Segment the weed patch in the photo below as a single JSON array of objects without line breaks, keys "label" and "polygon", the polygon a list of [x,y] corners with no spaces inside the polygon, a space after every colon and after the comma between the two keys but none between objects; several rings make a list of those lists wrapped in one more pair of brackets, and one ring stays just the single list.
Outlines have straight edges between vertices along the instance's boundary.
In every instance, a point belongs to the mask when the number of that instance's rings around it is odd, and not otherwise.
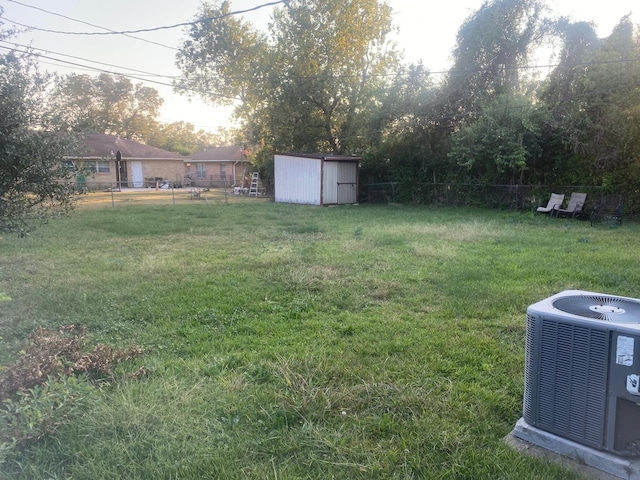
[{"label": "weed patch", "polygon": [[143,350],[138,347],[125,349],[99,344],[90,349],[86,335],[87,331],[86,327],[77,325],[68,325],[56,331],[42,328],[38,329],[29,336],[27,346],[22,352],[17,362],[4,368],[0,373],[0,398],[5,399],[14,397],[19,392],[25,392],[35,387],[39,387],[51,380],[58,380],[64,377],[83,374],[91,381],[99,383],[109,382],[113,377],[114,364],[124,360],[129,360],[142,354]]},{"label": "weed patch", "polygon": [[[88,402],[95,386],[103,386],[114,381],[114,368],[118,363],[141,355],[144,351],[139,347],[125,348],[99,344],[89,347],[86,326],[70,325],[56,330],[39,328],[30,335],[25,349],[20,352],[18,361],[0,369],[0,398],[2,402],[0,409],[0,465],[18,450],[54,432],[60,425],[67,420],[74,410]],[[139,377],[146,373],[146,369],[142,367],[128,377]]]}]

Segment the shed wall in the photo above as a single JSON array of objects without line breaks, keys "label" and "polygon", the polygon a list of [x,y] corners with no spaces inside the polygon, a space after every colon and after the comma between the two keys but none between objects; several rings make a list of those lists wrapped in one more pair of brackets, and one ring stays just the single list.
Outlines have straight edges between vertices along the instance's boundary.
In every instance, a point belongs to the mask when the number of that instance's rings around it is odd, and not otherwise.
[{"label": "shed wall", "polygon": [[284,155],[274,155],[274,178],[275,202],[307,204],[316,205],[321,205],[321,160],[312,158],[296,157]]}]

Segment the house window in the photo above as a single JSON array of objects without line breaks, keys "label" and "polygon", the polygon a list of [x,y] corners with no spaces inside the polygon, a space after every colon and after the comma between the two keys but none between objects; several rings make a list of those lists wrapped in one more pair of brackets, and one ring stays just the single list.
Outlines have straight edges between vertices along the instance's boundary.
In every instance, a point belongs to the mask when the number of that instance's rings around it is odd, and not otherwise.
[{"label": "house window", "polygon": [[199,163],[197,164],[196,165],[196,172],[197,178],[206,178],[206,165],[203,163]]},{"label": "house window", "polygon": [[96,173],[110,173],[110,165],[108,161],[99,160],[95,161],[86,162],[86,167],[89,172]]},{"label": "house window", "polygon": [[96,163],[96,167],[97,173],[110,173],[110,165],[108,161],[97,161]]},{"label": "house window", "polygon": [[71,160],[63,160],[63,164],[70,172],[74,172],[76,171],[76,167],[75,163]]},{"label": "house window", "polygon": [[226,164],[222,163],[220,165],[220,179],[222,180],[226,180]]}]

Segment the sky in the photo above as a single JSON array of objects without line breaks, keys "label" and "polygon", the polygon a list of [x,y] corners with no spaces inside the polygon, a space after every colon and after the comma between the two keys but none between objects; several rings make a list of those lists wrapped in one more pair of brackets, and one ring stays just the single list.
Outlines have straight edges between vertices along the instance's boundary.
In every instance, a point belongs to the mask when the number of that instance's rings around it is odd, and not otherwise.
[{"label": "sky", "polygon": [[[231,107],[222,108],[209,105],[198,98],[189,99],[185,96],[176,94],[170,86],[172,79],[181,74],[175,64],[176,49],[186,37],[185,28],[172,28],[145,33],[135,34],[136,38],[119,35],[71,35],[31,30],[23,32],[0,44],[6,47],[11,44],[30,45],[40,54],[41,69],[65,74],[74,73],[97,75],[102,71],[132,75],[134,84],[140,82],[156,89],[164,101],[158,120],[167,123],[182,121],[192,123],[196,128],[214,132],[220,127],[231,127]],[[0,0],[0,7],[4,9],[3,19],[4,27],[10,27],[15,22],[37,28],[70,32],[105,32],[100,27],[116,31],[135,30],[176,25],[193,20],[201,0]],[[458,30],[464,20],[482,5],[483,0],[453,0],[436,2],[431,0],[388,0],[394,12],[393,21],[400,31],[394,38],[407,63],[422,62],[431,72],[443,72],[450,66],[450,57]],[[637,0],[547,0],[554,14],[568,16],[571,20],[594,22],[600,37],[606,37],[623,16],[631,14],[633,23],[640,23],[640,7]],[[257,28],[266,29],[273,7],[263,7],[240,15]],[[270,3],[275,0],[231,0],[231,11],[249,10]]]}]

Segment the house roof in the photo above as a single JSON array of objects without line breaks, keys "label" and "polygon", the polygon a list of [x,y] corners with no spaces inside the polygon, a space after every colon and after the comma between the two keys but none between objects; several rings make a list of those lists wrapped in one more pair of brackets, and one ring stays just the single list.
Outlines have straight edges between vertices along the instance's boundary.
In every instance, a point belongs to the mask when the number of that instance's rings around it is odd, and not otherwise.
[{"label": "house roof", "polygon": [[89,151],[84,156],[84,158],[97,158],[112,157],[120,150],[123,159],[148,159],[159,160],[163,159],[170,160],[185,160],[185,157],[177,153],[168,151],[155,147],[139,143],[119,136],[103,134],[90,134],[83,140]]},{"label": "house roof", "polygon": [[200,152],[196,152],[188,156],[189,160],[196,161],[235,162],[244,161],[248,161],[249,150],[244,147],[238,146],[228,146],[226,147],[214,147]]}]

